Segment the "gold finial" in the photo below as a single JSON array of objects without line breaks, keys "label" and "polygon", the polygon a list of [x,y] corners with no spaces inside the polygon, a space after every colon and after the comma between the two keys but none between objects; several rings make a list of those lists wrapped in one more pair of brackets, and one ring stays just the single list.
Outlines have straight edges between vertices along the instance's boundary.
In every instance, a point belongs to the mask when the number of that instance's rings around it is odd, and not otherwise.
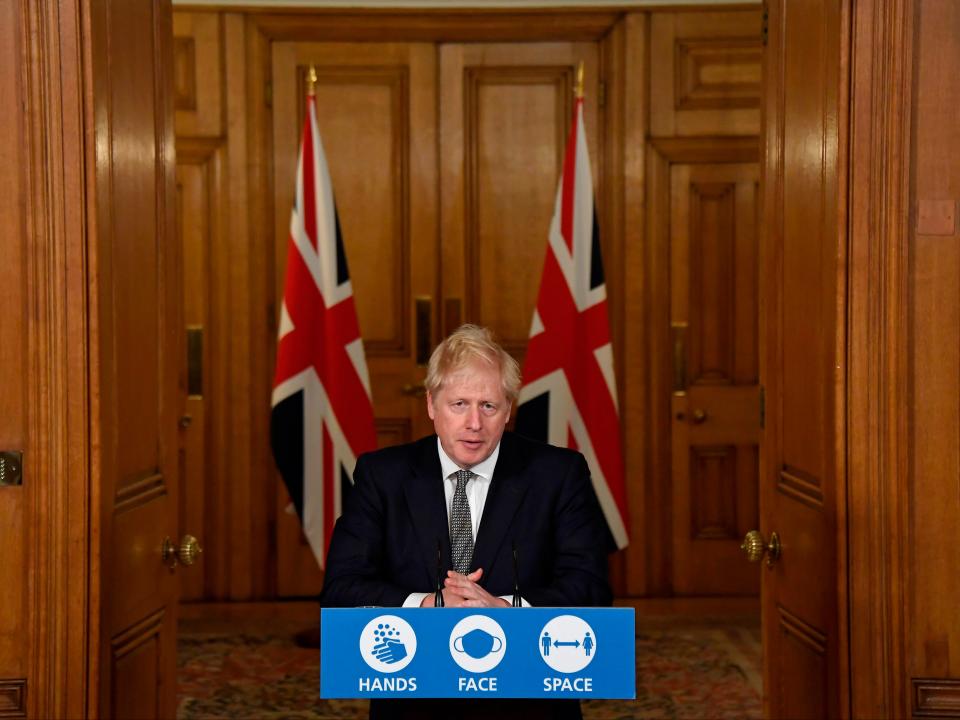
[{"label": "gold finial", "polygon": [[582,99],[584,95],[584,62],[580,60],[577,65],[576,74],[574,94],[576,99]]},{"label": "gold finial", "polygon": [[315,96],[315,87],[317,80],[317,75],[314,64],[311,64],[307,73],[307,95],[311,97]]}]

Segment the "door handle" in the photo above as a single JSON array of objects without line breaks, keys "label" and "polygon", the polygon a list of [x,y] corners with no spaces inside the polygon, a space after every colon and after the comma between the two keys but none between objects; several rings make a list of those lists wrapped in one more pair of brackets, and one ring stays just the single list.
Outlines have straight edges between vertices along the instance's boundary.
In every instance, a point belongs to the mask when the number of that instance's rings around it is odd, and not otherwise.
[{"label": "door handle", "polygon": [[707,413],[702,409],[697,408],[692,411],[691,418],[691,422],[694,424],[701,424],[705,422],[707,418]]},{"label": "door handle", "polygon": [[778,533],[772,531],[769,542],[765,541],[762,534],[756,530],[751,530],[746,535],[740,547],[750,562],[758,562],[766,555],[766,563],[767,567],[772,567],[774,563],[778,560],[781,554],[781,545]]},{"label": "door handle", "polygon": [[203,550],[196,538],[189,534],[185,534],[182,539],[179,547],[171,540],[169,536],[165,537],[161,549],[161,558],[165,565],[172,571],[177,567],[178,563],[187,566],[193,565]]}]

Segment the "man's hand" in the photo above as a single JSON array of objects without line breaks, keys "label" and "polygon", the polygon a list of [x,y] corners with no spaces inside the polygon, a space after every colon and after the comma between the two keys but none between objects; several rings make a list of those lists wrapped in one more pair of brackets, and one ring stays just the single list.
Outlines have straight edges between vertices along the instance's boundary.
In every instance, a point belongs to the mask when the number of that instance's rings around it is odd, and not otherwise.
[{"label": "man's hand", "polygon": [[444,599],[448,607],[510,607],[510,603],[501,598],[492,595],[477,584],[482,575],[483,569],[479,568],[467,575],[463,575],[452,570],[448,571],[445,581]]}]

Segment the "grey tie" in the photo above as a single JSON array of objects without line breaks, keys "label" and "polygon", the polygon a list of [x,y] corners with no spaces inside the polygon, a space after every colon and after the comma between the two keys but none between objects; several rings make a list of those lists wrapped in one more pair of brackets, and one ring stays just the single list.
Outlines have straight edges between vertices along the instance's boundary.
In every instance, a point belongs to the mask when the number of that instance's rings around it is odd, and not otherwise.
[{"label": "grey tie", "polygon": [[467,482],[476,475],[467,470],[459,470],[454,475],[456,482],[456,486],[453,498],[450,521],[450,533],[453,569],[457,572],[463,574],[469,574],[474,546],[470,509],[465,490]]}]

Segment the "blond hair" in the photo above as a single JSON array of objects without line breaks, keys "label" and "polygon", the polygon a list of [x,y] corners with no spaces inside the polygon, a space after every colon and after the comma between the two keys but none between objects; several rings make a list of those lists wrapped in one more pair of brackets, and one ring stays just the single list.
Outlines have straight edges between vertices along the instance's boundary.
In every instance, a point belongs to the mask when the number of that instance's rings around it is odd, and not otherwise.
[{"label": "blond hair", "polygon": [[495,341],[490,330],[473,324],[463,324],[436,347],[430,358],[424,386],[431,395],[436,395],[442,387],[444,380],[450,375],[466,367],[473,362],[478,360],[494,367],[499,371],[505,396],[510,403],[514,402],[519,394],[521,378],[519,365],[516,360]]}]

